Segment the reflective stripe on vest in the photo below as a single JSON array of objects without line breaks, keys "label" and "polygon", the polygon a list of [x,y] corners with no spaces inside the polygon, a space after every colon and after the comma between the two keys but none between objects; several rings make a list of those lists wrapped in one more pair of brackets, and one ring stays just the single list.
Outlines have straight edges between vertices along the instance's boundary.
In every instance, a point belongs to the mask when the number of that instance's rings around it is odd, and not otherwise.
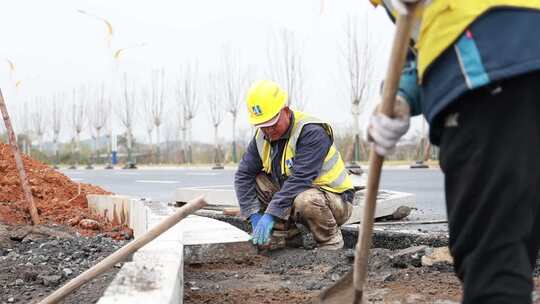
[{"label": "reflective stripe on vest", "polygon": [[[290,137],[285,148],[285,150],[282,154],[281,166],[282,174],[286,176],[293,174],[293,161],[296,150],[296,145],[302,130],[305,125],[312,123],[321,125],[326,131],[332,140],[332,144],[326,156],[322,167],[318,177],[312,183],[330,192],[340,193],[353,188],[351,180],[347,172],[343,161],[339,152],[336,148],[333,142],[333,133],[331,127],[326,123],[318,119],[301,112],[293,111],[294,115],[294,124],[292,128]],[[270,174],[272,165],[270,149],[270,143],[264,137],[262,130],[257,130],[255,138],[257,147],[263,166],[263,171]]]},{"label": "reflective stripe on vest", "polygon": [[465,0],[435,0],[425,7],[423,12],[419,38],[416,45],[418,52],[418,73],[419,81],[421,81],[425,72],[434,61],[449,47],[456,42],[462,33],[479,17],[489,10],[499,7],[509,8],[540,9],[540,0],[485,0],[481,1]]}]

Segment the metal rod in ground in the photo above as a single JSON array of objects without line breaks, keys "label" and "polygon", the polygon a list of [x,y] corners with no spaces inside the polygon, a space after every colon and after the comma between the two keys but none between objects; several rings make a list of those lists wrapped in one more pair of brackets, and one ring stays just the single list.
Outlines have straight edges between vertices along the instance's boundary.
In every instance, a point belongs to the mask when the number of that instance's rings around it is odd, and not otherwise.
[{"label": "metal rod in ground", "polygon": [[189,202],[185,205],[177,210],[174,214],[168,217],[153,228],[131,242],[121,248],[100,262],[67,283],[37,304],[53,304],[57,303],[81,286],[109,269],[119,262],[125,259],[140,248],[156,238],[161,234],[169,229],[189,215],[205,206],[206,202],[201,196]]},{"label": "metal rod in ground", "polygon": [[17,143],[16,138],[11,122],[5,101],[0,88],[0,109],[8,135],[8,140],[14,157],[20,180],[22,189],[26,199],[27,207],[29,211],[33,225],[38,225],[40,222],[36,206],[35,205],[24,167],[22,159]]}]

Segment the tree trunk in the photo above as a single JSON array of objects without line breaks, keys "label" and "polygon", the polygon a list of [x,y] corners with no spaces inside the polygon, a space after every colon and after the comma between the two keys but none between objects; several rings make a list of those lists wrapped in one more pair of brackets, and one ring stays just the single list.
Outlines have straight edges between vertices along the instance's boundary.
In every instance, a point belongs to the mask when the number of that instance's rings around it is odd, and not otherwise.
[{"label": "tree trunk", "polygon": [[80,132],[76,132],[76,141],[75,145],[76,159],[76,166],[78,167],[80,163]]},{"label": "tree trunk", "polygon": [[236,137],[236,125],[237,115],[235,114],[233,114],[232,123],[232,161],[236,164],[238,160],[237,156]]},{"label": "tree trunk", "polygon": [[193,161],[192,156],[192,134],[191,123],[191,119],[189,120],[187,120],[187,137],[188,135],[187,144],[187,159],[189,164],[192,164]]},{"label": "tree trunk", "polygon": [[95,144],[96,154],[96,158],[95,162],[96,164],[99,163],[100,159],[100,148],[99,143],[100,133],[100,129],[96,129],[96,140]]},{"label": "tree trunk", "polygon": [[127,154],[128,152],[127,158],[127,162],[128,164],[133,163],[132,160],[132,138],[131,129],[128,129],[127,132]]},{"label": "tree trunk", "polygon": [[216,166],[220,165],[219,147],[218,138],[218,129],[219,125],[214,125],[214,136],[215,150],[215,154],[214,159]]},{"label": "tree trunk", "polygon": [[160,140],[160,126],[158,125],[156,125],[156,159],[157,159],[156,161],[159,165],[161,162],[161,157]]},{"label": "tree trunk", "polygon": [[112,168],[113,163],[112,150],[112,144],[113,146],[112,139],[113,141],[112,134],[112,128],[108,130],[108,145],[107,149],[109,160],[109,164]]},{"label": "tree trunk", "polygon": [[59,153],[58,140],[59,134],[57,133],[54,134],[53,142],[53,146],[55,157],[55,165],[58,166],[59,164]]},{"label": "tree trunk", "polygon": [[150,155],[149,160],[151,162],[153,161],[154,153],[154,149],[153,145],[152,134],[151,130],[148,130],[147,132],[149,140],[150,151]]},{"label": "tree trunk", "polygon": [[360,137],[359,116],[360,112],[359,109],[359,105],[358,103],[354,103],[352,104],[353,126],[353,140],[354,138],[353,145],[353,161],[355,162],[359,162],[361,157],[360,144]]},{"label": "tree trunk", "polygon": [[187,135],[187,130],[185,126],[184,127],[182,130],[182,137],[181,150],[181,154],[183,163],[186,163],[187,161],[186,145]]}]

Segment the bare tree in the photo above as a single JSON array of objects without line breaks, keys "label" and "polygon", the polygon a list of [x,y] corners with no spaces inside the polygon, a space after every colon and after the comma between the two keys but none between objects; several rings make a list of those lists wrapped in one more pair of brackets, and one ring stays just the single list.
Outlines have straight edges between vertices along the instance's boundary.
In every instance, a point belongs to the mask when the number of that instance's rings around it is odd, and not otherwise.
[{"label": "bare tree", "polygon": [[180,89],[177,89],[177,97],[180,102],[178,103],[177,110],[178,133],[182,133],[178,137],[180,138],[179,142],[180,142],[178,149],[179,154],[178,159],[179,162],[184,163],[186,162],[186,138],[187,134],[186,121],[186,116],[184,112],[184,107],[181,101],[181,96],[178,96]]},{"label": "bare tree", "polygon": [[83,129],[86,115],[87,95],[87,90],[85,87],[81,87],[78,89],[73,90],[72,119],[72,125],[74,133],[75,145],[74,149],[75,159],[75,163],[71,167],[72,169],[76,169],[80,163],[80,135]]},{"label": "bare tree", "polygon": [[[344,57],[346,66],[348,87],[351,105],[351,111],[353,118],[354,154],[353,158],[354,162],[354,166],[358,167],[357,163],[360,159],[361,143],[360,126],[359,124],[360,116],[364,110],[370,88],[369,85],[372,81],[374,66],[373,62],[374,58],[373,48],[369,44],[369,34],[367,16],[364,18],[361,26],[359,26],[357,18],[349,16],[345,25],[346,45],[344,52]],[[359,35],[359,29],[364,31]]]},{"label": "bare tree", "polygon": [[38,151],[42,152],[43,146],[43,135],[44,137],[46,118],[44,112],[43,98],[35,98],[35,105],[33,111],[31,115],[33,130],[37,138],[38,142]]},{"label": "bare tree", "polygon": [[95,139],[94,150],[95,148],[96,163],[99,162],[100,156],[100,149],[99,142],[101,134],[101,131],[105,126],[107,122],[109,112],[107,108],[110,102],[110,97],[106,91],[104,83],[102,84],[97,93],[93,106],[93,110],[90,116],[90,122],[94,130]]},{"label": "bare tree", "polygon": [[58,168],[60,162],[59,151],[59,138],[62,126],[63,117],[62,113],[63,109],[63,104],[65,96],[61,92],[53,96],[51,112],[52,125],[53,131],[53,140],[55,159],[55,168]]},{"label": "bare tree", "polygon": [[239,57],[236,52],[233,52],[230,48],[226,47],[223,53],[223,57],[224,71],[223,69],[225,84],[225,97],[226,101],[225,108],[228,113],[232,115],[232,146],[231,153],[233,162],[238,162],[237,149],[237,122],[241,101],[247,88],[246,89],[249,77],[253,74],[250,68],[245,69],[245,72],[242,72],[241,69]]},{"label": "bare tree", "polygon": [[28,108],[28,104],[26,101],[22,101],[20,108],[18,108],[16,120],[15,120],[18,126],[19,131],[17,135],[19,144],[23,154],[29,154],[30,150],[31,142],[29,142],[30,138],[31,128],[30,121],[31,123],[31,116],[30,112]]},{"label": "bare tree", "polygon": [[282,29],[274,34],[273,44],[268,49],[268,59],[270,74],[274,80],[281,84],[288,94],[287,105],[291,106],[299,110],[304,110],[306,103],[304,85],[303,63],[301,53],[301,46],[299,41],[293,32],[285,29]]},{"label": "bare tree", "polygon": [[161,156],[160,145],[161,136],[160,133],[160,127],[163,122],[163,114],[165,106],[165,73],[163,69],[153,72],[151,84],[152,85],[151,90],[151,112],[153,119],[153,123],[155,127],[156,131],[156,145],[157,163],[160,163]]},{"label": "bare tree", "polygon": [[220,158],[219,133],[218,132],[219,126],[223,120],[224,111],[221,103],[222,97],[221,91],[218,83],[215,78],[210,78],[208,83],[209,85],[207,89],[208,96],[207,97],[210,118],[214,129],[215,157],[214,156],[215,164],[214,169],[223,169]]},{"label": "bare tree", "polygon": [[118,115],[122,123],[126,130],[126,135],[128,159],[127,161],[126,168],[136,168],[135,162],[132,157],[133,129],[133,122],[134,116],[136,112],[136,91],[133,85],[131,86],[129,85],[126,74],[124,74],[123,89],[123,96],[122,101],[118,110]]},{"label": "bare tree", "polygon": [[147,90],[143,90],[143,102],[144,108],[143,119],[145,123],[146,131],[148,137],[150,148],[150,159],[153,160],[154,152],[153,140],[152,135],[154,128],[154,121],[153,117],[147,114],[151,113],[152,106],[148,91]]},{"label": "bare tree", "polygon": [[193,64],[188,64],[182,69],[180,84],[177,88],[177,95],[182,105],[184,118],[183,117],[187,134],[186,143],[187,141],[187,159],[188,163],[192,163],[193,160],[192,155],[192,121],[197,113],[199,106],[199,101],[197,91],[197,78],[198,74],[197,63]]}]

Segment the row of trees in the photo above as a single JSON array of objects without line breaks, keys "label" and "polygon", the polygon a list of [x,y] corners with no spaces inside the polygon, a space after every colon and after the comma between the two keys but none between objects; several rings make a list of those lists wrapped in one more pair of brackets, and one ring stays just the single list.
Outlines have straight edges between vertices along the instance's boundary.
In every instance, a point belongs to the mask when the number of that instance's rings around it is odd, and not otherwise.
[{"label": "row of trees", "polygon": [[[217,164],[223,162],[219,131],[226,114],[230,114],[232,120],[230,160],[236,163],[239,159],[237,125],[242,103],[249,84],[258,77],[271,78],[280,83],[289,94],[288,105],[303,111],[309,101],[305,88],[306,82],[302,43],[291,31],[282,30],[275,32],[267,49],[268,70],[263,72],[243,66],[238,52],[230,47],[223,47],[221,65],[215,73],[203,72],[196,61],[184,64],[176,74],[166,73],[164,69],[154,70],[149,80],[143,84],[134,82],[128,75],[123,73],[117,87],[104,85],[82,86],[67,93],[56,94],[48,100],[38,98],[32,101],[30,120],[28,101],[20,110],[20,132],[33,135],[37,142],[37,149],[42,152],[45,135],[51,134],[54,148],[55,162],[59,162],[59,143],[63,131],[70,139],[74,166],[80,165],[81,137],[85,133],[93,139],[93,162],[106,162],[101,156],[102,151],[111,156],[114,130],[121,126],[128,163],[134,163],[134,129],[144,125],[151,160],[161,163],[163,142],[162,129],[164,124],[175,124],[180,146],[179,162],[193,163],[193,121],[198,115],[201,108],[205,109],[214,132],[214,159]],[[353,119],[353,152],[350,158],[353,162],[361,160],[363,153],[360,120],[374,83],[374,55],[376,48],[368,43],[370,39],[367,22],[359,23],[358,19],[350,17],[345,24],[345,42],[342,49],[342,59],[344,63],[344,81],[349,97],[350,109]]]}]

